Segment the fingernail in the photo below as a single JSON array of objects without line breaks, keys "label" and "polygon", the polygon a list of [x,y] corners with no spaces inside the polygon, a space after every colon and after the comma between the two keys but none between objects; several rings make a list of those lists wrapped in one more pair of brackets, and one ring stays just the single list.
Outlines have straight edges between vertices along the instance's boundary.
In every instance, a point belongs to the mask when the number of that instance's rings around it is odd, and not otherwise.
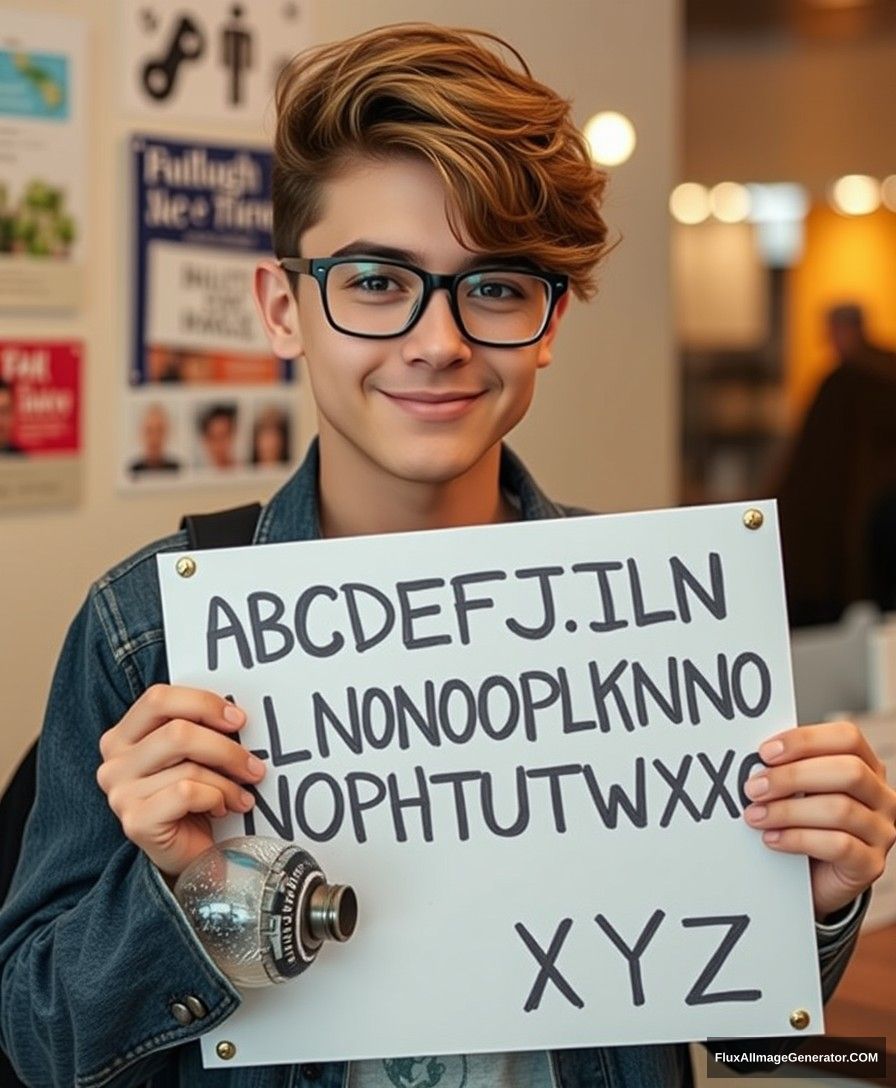
[{"label": "fingernail", "polygon": [[769,781],[767,777],[763,775],[753,777],[749,778],[744,787],[744,792],[751,798],[759,797],[767,792],[769,788]]},{"label": "fingernail", "polygon": [[240,726],[245,723],[246,715],[241,709],[227,702],[223,711],[223,716],[229,723]]},{"label": "fingernail", "polygon": [[784,744],[779,740],[771,740],[761,745],[759,749],[759,753],[762,759],[766,762],[780,755],[784,750]]},{"label": "fingernail", "polygon": [[245,809],[251,808],[254,804],[254,798],[252,794],[247,791],[240,791],[240,800],[241,806]]},{"label": "fingernail", "polygon": [[763,834],[763,841],[767,843],[775,843],[779,841],[781,837],[781,831],[768,831]]},{"label": "fingernail", "polygon": [[252,776],[260,776],[264,774],[265,770],[265,766],[258,758],[253,755],[249,755],[247,762],[247,769]]},{"label": "fingernail", "polygon": [[768,810],[766,806],[760,805],[751,805],[744,811],[749,820],[758,822],[764,819],[767,815]]}]

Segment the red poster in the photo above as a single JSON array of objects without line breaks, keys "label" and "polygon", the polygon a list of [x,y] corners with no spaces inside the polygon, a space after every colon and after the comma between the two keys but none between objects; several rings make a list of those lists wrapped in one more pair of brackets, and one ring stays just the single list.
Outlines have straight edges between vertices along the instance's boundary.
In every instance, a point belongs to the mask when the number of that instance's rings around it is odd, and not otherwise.
[{"label": "red poster", "polygon": [[0,340],[0,456],[73,456],[80,451],[80,396],[82,345],[78,342],[32,342]]}]

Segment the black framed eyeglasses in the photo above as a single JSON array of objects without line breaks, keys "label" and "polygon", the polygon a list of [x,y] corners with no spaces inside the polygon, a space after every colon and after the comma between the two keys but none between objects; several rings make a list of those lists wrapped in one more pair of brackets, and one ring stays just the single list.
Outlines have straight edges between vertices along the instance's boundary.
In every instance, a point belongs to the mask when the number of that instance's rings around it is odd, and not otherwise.
[{"label": "black framed eyeglasses", "polygon": [[486,265],[455,274],[435,274],[407,263],[370,256],[358,255],[323,258],[282,257],[277,264],[286,271],[312,276],[318,283],[327,320],[335,330],[353,336],[374,339],[389,339],[407,333],[421,317],[434,291],[447,289],[452,315],[465,338],[480,345],[499,347],[520,347],[534,344],[544,335],[556,304],[568,288],[568,276],[509,264]]}]

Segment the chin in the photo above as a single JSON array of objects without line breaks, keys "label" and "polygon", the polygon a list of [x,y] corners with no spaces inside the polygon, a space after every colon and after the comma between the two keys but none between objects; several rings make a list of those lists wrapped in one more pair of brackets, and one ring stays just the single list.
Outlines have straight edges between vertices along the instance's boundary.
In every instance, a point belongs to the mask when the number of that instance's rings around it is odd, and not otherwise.
[{"label": "chin", "polygon": [[460,478],[478,463],[491,446],[487,445],[467,446],[452,449],[440,448],[435,444],[425,445],[421,444],[415,448],[404,451],[393,451],[379,462],[392,475],[405,481],[432,485],[449,483]]}]

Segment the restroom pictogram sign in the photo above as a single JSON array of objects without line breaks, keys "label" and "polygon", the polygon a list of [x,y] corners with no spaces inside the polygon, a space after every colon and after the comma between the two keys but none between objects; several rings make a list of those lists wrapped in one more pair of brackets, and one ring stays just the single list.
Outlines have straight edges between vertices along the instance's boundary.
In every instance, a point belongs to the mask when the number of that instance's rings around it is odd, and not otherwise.
[{"label": "restroom pictogram sign", "polygon": [[120,7],[125,55],[123,100],[129,113],[145,116],[173,115],[210,120],[224,118],[243,121],[250,126],[260,126],[271,98],[276,78],[285,61],[312,43],[311,22],[313,1],[284,0],[258,6],[232,0],[198,0],[186,5],[173,0],[150,0],[145,4],[122,2]]}]

